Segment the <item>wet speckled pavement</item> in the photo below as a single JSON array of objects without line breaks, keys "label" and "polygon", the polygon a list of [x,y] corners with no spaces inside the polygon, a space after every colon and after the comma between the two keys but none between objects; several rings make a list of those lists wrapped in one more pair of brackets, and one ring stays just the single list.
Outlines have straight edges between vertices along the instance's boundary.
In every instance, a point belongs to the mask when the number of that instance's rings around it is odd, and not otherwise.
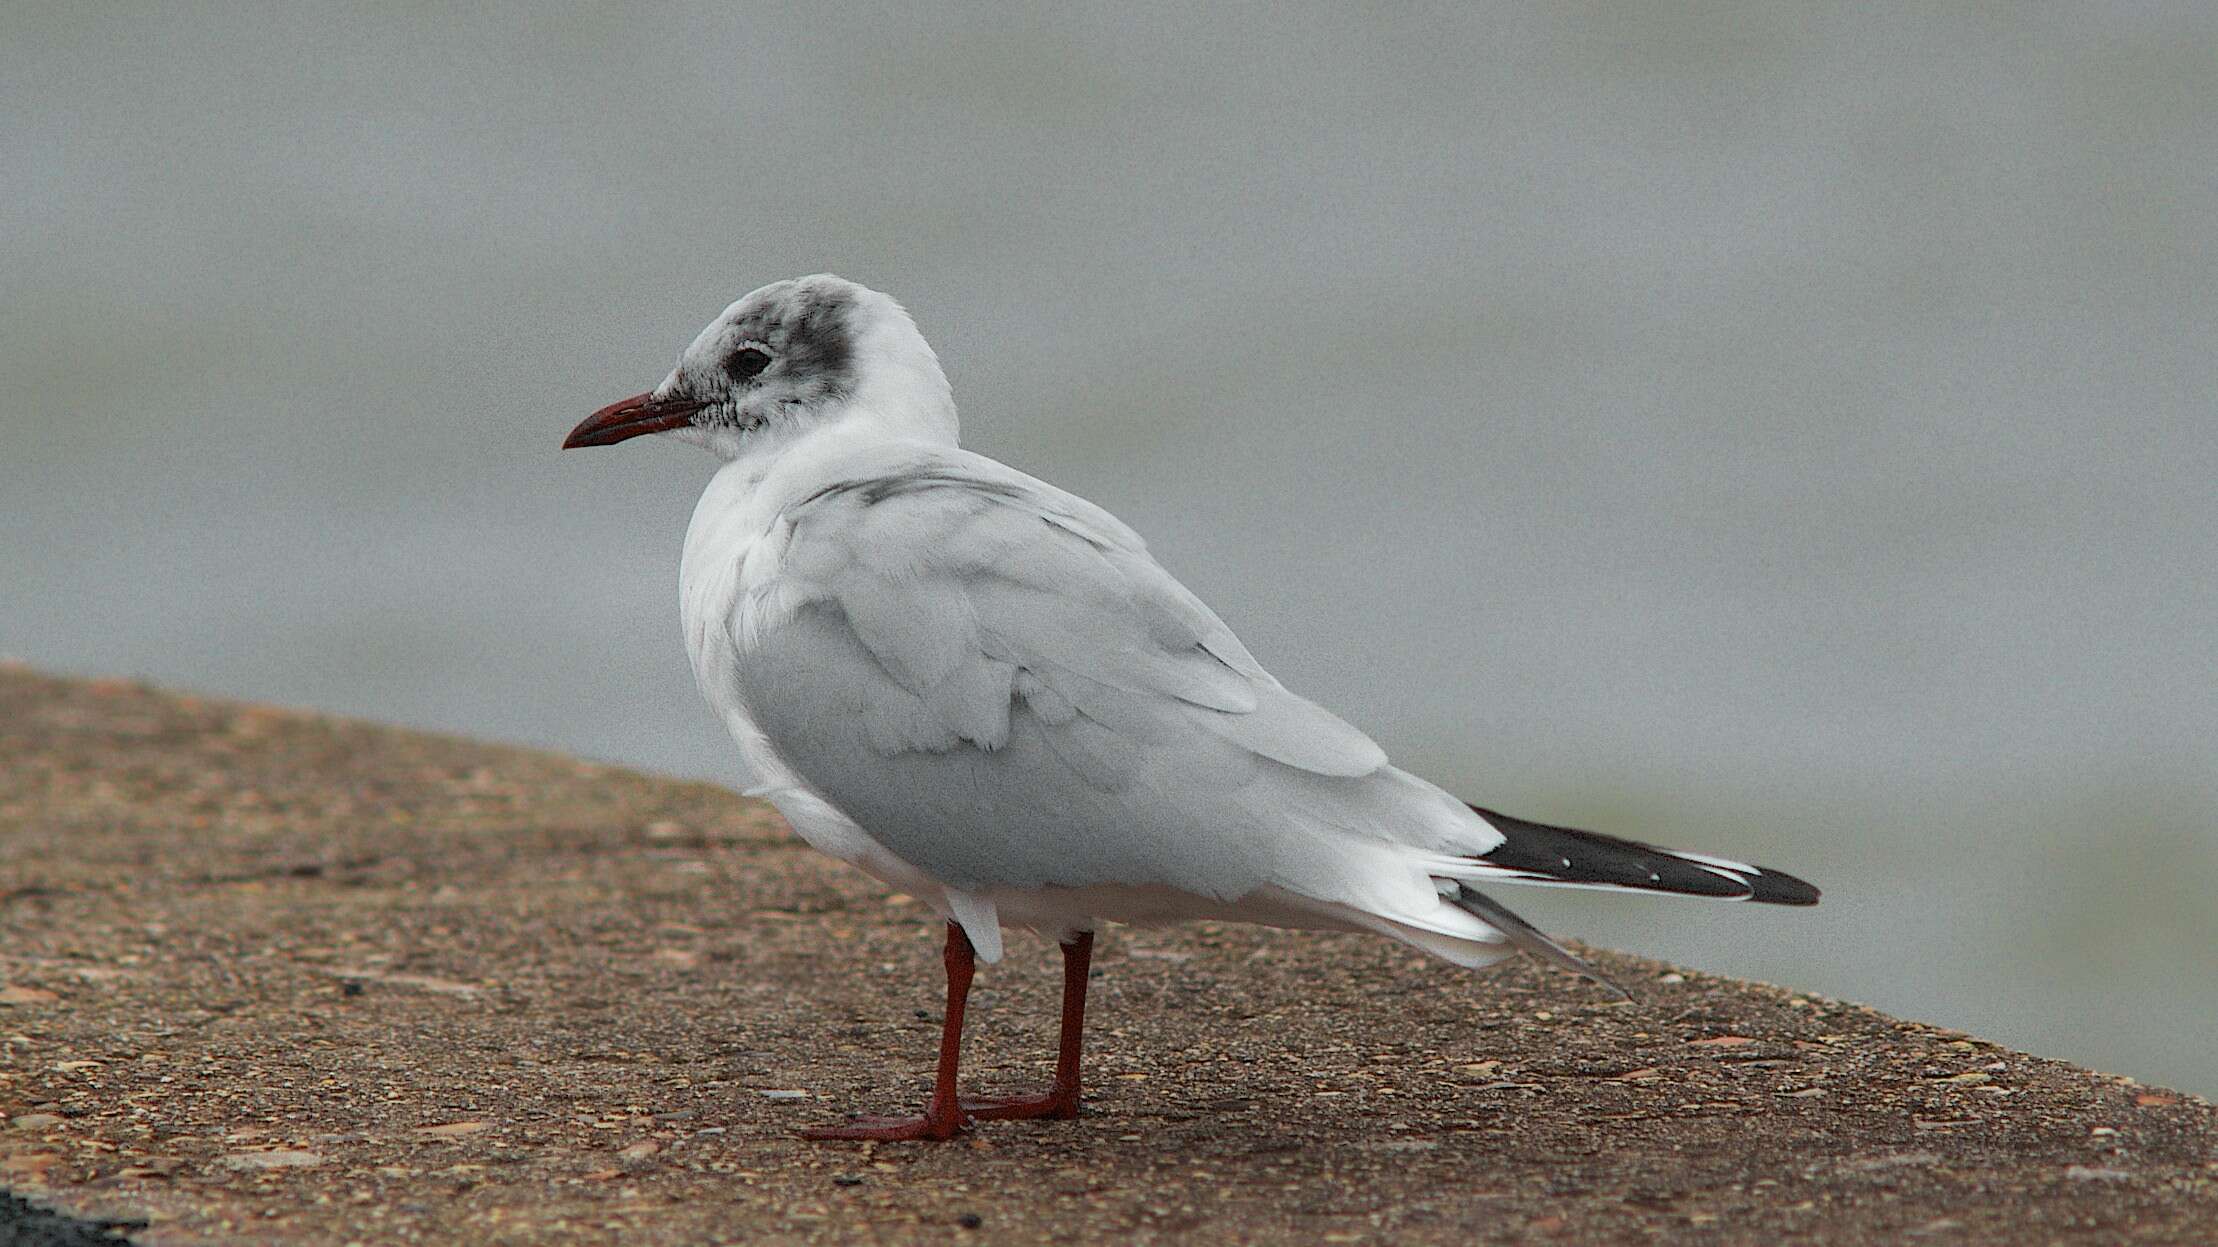
[{"label": "wet speckled pavement", "polygon": [[[0,667],[0,1187],[94,1220],[145,1221],[138,1243],[1252,1242],[2199,1243],[2218,1241],[2218,1117],[2209,1104],[1832,1001],[1598,953],[1638,1003],[1521,963],[1474,976],[1379,940],[1209,926],[1107,933],[1097,954],[1086,1117],[1074,1123],[988,1123],[952,1146],[806,1144],[797,1127],[921,1104],[937,1032],[939,932],[916,904],[800,846],[764,807],[724,792],[528,751]],[[976,1091],[1043,1085],[1050,1063],[1059,963],[1045,943],[1020,936],[976,992],[965,1080]]]}]

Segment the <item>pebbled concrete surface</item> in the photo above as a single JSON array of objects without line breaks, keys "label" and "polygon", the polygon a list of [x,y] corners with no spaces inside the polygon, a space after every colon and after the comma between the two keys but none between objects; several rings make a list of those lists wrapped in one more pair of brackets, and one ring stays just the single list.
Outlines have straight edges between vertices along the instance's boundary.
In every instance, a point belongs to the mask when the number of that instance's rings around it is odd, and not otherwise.
[{"label": "pebbled concrete surface", "polygon": [[[138,1243],[932,1242],[1755,1243],[2210,1243],[2218,1232],[2218,1116],[2207,1103],[1826,999],[1597,954],[1640,998],[1613,1005],[1588,985],[1520,963],[1474,976],[1377,940],[1209,926],[1108,934],[1097,953],[1088,1116],[1075,1123],[988,1123],[957,1145],[828,1145],[795,1140],[796,1127],[921,1103],[936,1035],[938,930],[921,908],[796,843],[765,808],[726,793],[539,753],[0,667],[0,1186],[96,1222],[145,1222]],[[1057,958],[1041,941],[1016,938],[1009,961],[981,972],[968,1054],[971,1087],[990,1091],[1044,1083],[1051,1056]]]}]

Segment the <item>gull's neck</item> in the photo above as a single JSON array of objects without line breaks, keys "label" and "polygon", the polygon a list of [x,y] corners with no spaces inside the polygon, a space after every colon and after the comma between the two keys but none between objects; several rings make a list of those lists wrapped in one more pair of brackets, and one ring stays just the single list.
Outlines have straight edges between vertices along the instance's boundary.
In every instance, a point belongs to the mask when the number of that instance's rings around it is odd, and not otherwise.
[{"label": "gull's neck", "polygon": [[951,389],[937,356],[902,309],[888,298],[868,327],[858,334],[859,383],[844,405],[847,420],[874,425],[893,438],[942,442],[951,448],[959,442],[959,423]]},{"label": "gull's neck", "polygon": [[688,528],[681,565],[681,597],[692,636],[696,618],[723,618],[731,596],[744,585],[751,552],[778,529],[780,513],[826,486],[847,478],[872,451],[906,446],[925,454],[956,448],[950,404],[943,422],[913,408],[870,405],[852,400],[805,427],[754,441],[729,458],[708,484],[698,502]]},{"label": "gull's neck", "polygon": [[877,448],[904,444],[929,449],[955,449],[958,445],[955,414],[944,380],[939,380],[935,392],[910,385],[866,384],[836,407],[818,412],[807,423],[784,429],[764,430],[742,443],[717,473],[702,503],[713,508],[731,508],[746,515],[743,526],[765,523],[781,509],[837,477],[842,464]]}]

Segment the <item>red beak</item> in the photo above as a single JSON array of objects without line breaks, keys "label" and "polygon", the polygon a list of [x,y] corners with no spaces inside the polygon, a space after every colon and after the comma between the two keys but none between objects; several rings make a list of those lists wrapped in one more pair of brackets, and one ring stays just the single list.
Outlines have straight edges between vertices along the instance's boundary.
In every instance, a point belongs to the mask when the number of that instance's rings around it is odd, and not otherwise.
[{"label": "red beak", "polygon": [[708,405],[698,400],[677,397],[659,398],[650,392],[627,398],[596,411],[572,430],[563,443],[564,449],[613,445],[637,436],[669,431],[689,424],[693,415]]}]

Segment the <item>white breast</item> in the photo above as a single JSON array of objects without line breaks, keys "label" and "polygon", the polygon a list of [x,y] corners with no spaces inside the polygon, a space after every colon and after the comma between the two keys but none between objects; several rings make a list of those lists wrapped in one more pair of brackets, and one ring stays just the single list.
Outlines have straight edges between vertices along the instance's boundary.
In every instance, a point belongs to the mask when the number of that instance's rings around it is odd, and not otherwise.
[{"label": "white breast", "polygon": [[748,776],[748,794],[767,798],[811,847],[857,866],[935,906],[944,905],[941,886],[896,857],[805,783],[757,726],[744,701],[736,672],[764,633],[790,617],[801,601],[801,589],[781,573],[792,526],[779,516],[779,491],[746,462],[733,462],[719,472],[702,495],[689,526],[680,573],[681,620],[699,691],[733,736]]}]

